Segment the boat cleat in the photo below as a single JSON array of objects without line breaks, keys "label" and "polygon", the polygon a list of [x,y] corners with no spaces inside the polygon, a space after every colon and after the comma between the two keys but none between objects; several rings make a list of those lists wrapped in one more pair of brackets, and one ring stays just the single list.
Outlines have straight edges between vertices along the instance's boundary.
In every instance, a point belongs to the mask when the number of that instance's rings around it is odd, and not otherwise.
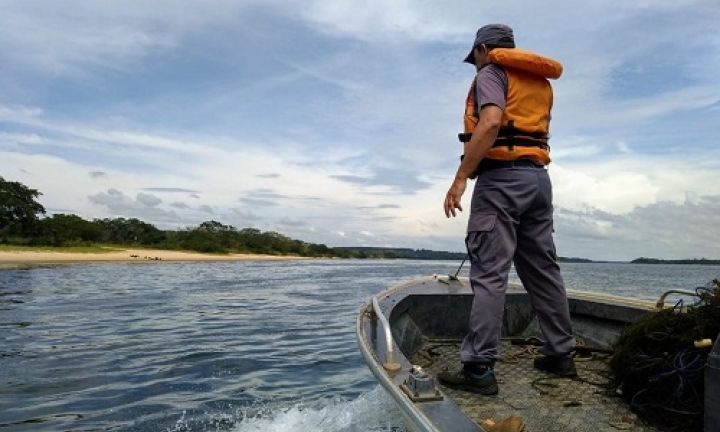
[{"label": "boat cleat", "polygon": [[414,365],[404,382],[400,386],[404,393],[409,397],[412,402],[422,402],[439,401],[443,400],[443,396],[437,388],[433,377],[425,372],[423,370],[420,366]]}]

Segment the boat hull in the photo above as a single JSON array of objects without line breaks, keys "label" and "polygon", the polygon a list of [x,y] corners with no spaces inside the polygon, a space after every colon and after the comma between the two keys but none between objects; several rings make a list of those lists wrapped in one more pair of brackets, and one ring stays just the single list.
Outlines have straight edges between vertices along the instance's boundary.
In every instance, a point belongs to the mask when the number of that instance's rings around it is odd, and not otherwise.
[{"label": "boat hull", "polygon": [[[438,355],[456,350],[455,346],[467,332],[467,324],[473,296],[467,279],[452,281],[435,277],[414,280],[385,290],[376,296],[376,310],[371,301],[361,308],[357,321],[357,337],[360,350],[369,368],[397,405],[409,430],[417,431],[484,431],[479,425],[482,416],[468,408],[466,397],[436,384],[440,400],[413,400],[407,389],[408,381],[416,372],[412,368],[422,361],[423,350],[434,344],[438,346],[446,345],[446,352],[436,348],[431,354]],[[589,350],[606,351],[612,347],[624,327],[655,310],[655,302],[596,293],[567,291],[574,332]],[[508,287],[503,325],[503,337],[510,338],[539,333],[528,295],[519,284]],[[394,360],[400,367],[397,371],[384,367],[389,353],[388,344],[394,349]],[[576,411],[589,420],[601,415],[601,411],[593,412],[591,406],[584,406]],[[387,318],[392,334],[392,341],[386,339],[380,314]],[[501,382],[501,397],[511,401],[513,394],[507,394],[508,389],[519,388]],[[562,423],[563,419],[550,412],[542,421],[531,418],[538,425],[551,419]],[[496,403],[497,399],[484,402],[482,397],[475,397],[470,401],[479,405]],[[532,373],[526,368],[521,372],[507,372],[501,379],[513,379],[512,373]],[[437,368],[427,367],[422,372],[432,375]],[[588,430],[596,430],[597,424],[590,421]],[[561,428],[552,430],[585,430],[585,428]],[[526,412],[525,418],[535,416]],[[651,430],[640,427],[632,430]],[[619,404],[618,398],[613,398],[615,403]]]}]

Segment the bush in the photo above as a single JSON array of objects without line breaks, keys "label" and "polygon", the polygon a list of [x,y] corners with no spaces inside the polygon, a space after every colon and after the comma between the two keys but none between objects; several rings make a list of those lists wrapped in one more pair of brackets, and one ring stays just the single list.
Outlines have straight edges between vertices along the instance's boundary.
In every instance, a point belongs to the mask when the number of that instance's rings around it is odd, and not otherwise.
[{"label": "bush", "polygon": [[87,221],[76,215],[64,214],[56,214],[52,216],[41,220],[38,222],[39,234],[35,239],[38,244],[45,244],[55,246],[63,246],[73,244],[90,243],[99,241],[103,233],[102,227],[96,223]]}]

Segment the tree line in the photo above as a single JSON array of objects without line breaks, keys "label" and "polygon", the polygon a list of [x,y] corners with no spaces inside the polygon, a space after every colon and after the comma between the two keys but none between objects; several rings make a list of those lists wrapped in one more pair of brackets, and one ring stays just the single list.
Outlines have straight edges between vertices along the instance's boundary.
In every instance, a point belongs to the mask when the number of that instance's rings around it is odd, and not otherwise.
[{"label": "tree line", "polygon": [[631,261],[631,263],[636,264],[684,264],[707,265],[720,265],[720,260],[708,259],[704,258],[696,259],[680,259],[670,260],[651,258],[644,257],[640,257]]},{"label": "tree line", "polygon": [[397,255],[380,250],[370,251],[331,248],[323,244],[310,243],[288,237],[273,231],[263,231],[253,228],[238,229],[214,220],[203,222],[199,226],[176,230],[161,230],[153,225],[135,218],[111,218],[87,220],[73,214],[54,214],[46,217],[46,210],[37,200],[42,193],[19,182],[7,181],[0,176],[0,243],[31,246],[76,246],[101,244],[195,251],[207,253],[248,253],[294,255],[318,257],[365,258],[396,258]]}]

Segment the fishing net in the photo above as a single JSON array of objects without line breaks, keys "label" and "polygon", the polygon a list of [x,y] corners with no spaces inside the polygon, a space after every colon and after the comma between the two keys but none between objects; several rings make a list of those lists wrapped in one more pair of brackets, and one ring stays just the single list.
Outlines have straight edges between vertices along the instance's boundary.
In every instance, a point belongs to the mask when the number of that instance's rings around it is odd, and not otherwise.
[{"label": "fishing net", "polygon": [[674,430],[702,430],[704,395],[704,370],[710,348],[696,348],[693,342],[704,339],[715,340],[720,332],[720,280],[714,280],[706,286],[695,288],[699,301],[686,307],[681,300],[672,307],[646,317],[625,329],[616,346],[610,365],[618,385],[618,391],[645,420],[670,426]]}]

